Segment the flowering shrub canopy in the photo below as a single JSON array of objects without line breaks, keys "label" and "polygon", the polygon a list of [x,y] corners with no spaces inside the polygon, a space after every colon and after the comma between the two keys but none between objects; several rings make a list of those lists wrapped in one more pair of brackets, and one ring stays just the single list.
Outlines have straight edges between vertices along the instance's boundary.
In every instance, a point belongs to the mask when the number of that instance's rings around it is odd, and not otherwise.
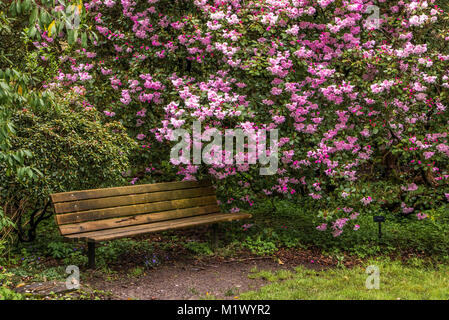
[{"label": "flowering shrub canopy", "polygon": [[[260,196],[302,196],[314,199],[320,230],[329,230],[337,237],[345,228],[356,230],[360,227],[356,221],[359,214],[389,210],[403,215],[412,214],[425,217],[424,211],[448,199],[448,124],[449,50],[448,15],[435,0],[368,1],[364,0],[145,0],[59,1],[51,12],[55,19],[36,26],[40,40],[34,43],[44,62],[54,48],[65,48],[60,57],[61,69],[47,87],[69,90],[83,97],[85,109],[96,108],[108,119],[120,120],[141,145],[141,161],[132,174],[132,182],[155,179],[157,173],[176,165],[176,172],[182,179],[196,179],[208,174],[227,187],[227,204],[233,212],[250,205]],[[190,132],[194,120],[201,120],[203,128],[241,128],[251,135],[254,129],[279,129],[279,166],[276,176],[260,176],[258,165],[191,164],[169,163],[169,151],[174,142],[170,141],[174,129],[183,128]],[[80,29],[65,31],[60,15],[73,9],[76,4],[82,17]]]}]

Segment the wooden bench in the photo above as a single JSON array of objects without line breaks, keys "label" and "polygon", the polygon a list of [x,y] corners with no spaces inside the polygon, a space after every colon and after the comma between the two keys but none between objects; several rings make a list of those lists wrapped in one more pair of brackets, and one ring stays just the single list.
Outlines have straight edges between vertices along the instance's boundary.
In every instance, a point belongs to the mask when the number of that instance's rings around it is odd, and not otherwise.
[{"label": "wooden bench", "polygon": [[62,236],[66,239],[88,241],[88,252],[89,268],[95,268],[95,243],[98,242],[173,229],[183,228],[220,222],[251,218],[251,214],[243,213],[221,213],[217,201],[214,189],[209,182],[183,181],[132,186],[57,193],[50,195],[54,210],[56,223]]}]

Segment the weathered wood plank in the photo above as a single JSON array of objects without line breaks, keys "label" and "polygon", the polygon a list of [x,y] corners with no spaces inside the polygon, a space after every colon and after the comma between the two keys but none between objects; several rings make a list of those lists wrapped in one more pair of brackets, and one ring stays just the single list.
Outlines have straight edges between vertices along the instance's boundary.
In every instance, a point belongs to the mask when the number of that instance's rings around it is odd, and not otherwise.
[{"label": "weathered wood plank", "polygon": [[220,209],[216,204],[206,206],[187,208],[140,215],[134,215],[129,217],[125,217],[92,221],[74,224],[69,224],[60,226],[61,235],[67,235],[92,231],[119,228],[129,226],[153,223],[155,222],[183,218],[202,215],[213,213],[219,213]]},{"label": "weathered wood plank", "polygon": [[101,209],[55,215],[56,219],[57,225],[71,224],[104,219],[121,217],[125,217],[142,214],[165,211],[176,209],[180,209],[217,204],[217,200],[215,195],[208,196],[200,197],[159,202],[147,203],[143,204]]},{"label": "weathered wood plank", "polygon": [[205,215],[153,223],[144,225],[133,226],[116,229],[88,232],[65,236],[68,238],[80,240],[93,240],[98,242],[139,235],[173,229],[187,228],[189,227],[213,223],[251,218],[251,214],[243,213],[216,213]]},{"label": "weathered wood plank", "polygon": [[54,204],[61,202],[94,199],[109,197],[137,194],[185,189],[210,186],[211,185],[210,181],[205,180],[200,182],[194,181],[189,181],[171,182],[130,186],[98,189],[75,191],[51,194],[50,196]]},{"label": "weathered wood plank", "polygon": [[208,195],[213,195],[215,192],[212,187],[203,187],[199,188],[148,193],[109,197],[105,198],[84,200],[58,203],[54,204],[54,207],[57,214],[90,210],[97,209],[108,208],[146,203],[156,202],[180,199],[190,198]]}]

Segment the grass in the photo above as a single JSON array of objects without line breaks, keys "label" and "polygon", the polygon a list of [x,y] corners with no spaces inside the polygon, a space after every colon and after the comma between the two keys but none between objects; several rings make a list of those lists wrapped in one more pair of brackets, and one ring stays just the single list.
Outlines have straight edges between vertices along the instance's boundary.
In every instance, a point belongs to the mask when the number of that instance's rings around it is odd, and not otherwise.
[{"label": "grass", "polygon": [[[420,259],[415,260],[415,265],[405,265],[400,262],[387,259],[368,260],[364,265],[350,269],[344,268],[338,268],[321,271],[316,271],[300,267],[296,268],[296,272],[289,274],[282,273],[278,274],[265,271],[254,273],[250,277],[269,279],[272,283],[263,287],[257,291],[252,291],[240,294],[240,299],[270,300],[436,300],[449,299],[449,265],[427,266],[423,265]],[[379,289],[366,289],[367,278],[371,275],[366,273],[366,269],[370,264],[379,268]]]}]

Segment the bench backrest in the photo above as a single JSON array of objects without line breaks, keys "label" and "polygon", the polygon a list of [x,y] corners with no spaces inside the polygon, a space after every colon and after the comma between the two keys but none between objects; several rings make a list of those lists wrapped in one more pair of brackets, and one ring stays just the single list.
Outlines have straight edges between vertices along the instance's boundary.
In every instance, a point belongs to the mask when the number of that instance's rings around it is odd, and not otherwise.
[{"label": "bench backrest", "polygon": [[149,223],[220,212],[214,190],[209,181],[198,182],[192,181],[183,181],[112,188],[68,192],[52,194],[51,198],[55,213],[56,222],[62,235],[68,235],[92,231],[102,230]]}]

